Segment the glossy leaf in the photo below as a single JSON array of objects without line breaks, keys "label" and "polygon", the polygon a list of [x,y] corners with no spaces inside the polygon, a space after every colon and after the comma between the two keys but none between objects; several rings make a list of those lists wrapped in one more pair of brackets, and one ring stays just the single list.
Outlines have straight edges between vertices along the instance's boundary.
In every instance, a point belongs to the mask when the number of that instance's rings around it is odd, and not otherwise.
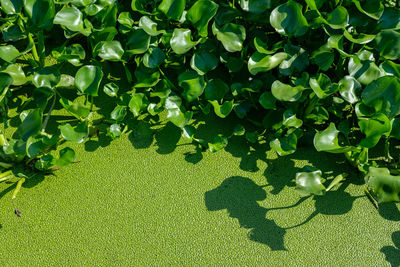
[{"label": "glossy leaf", "polygon": [[67,166],[73,162],[75,161],[75,151],[72,149],[68,147],[66,147],[59,151],[59,156],[56,160],[54,164],[56,166],[63,167]]},{"label": "glossy leaf", "polygon": [[271,12],[270,19],[271,26],[274,27],[277,32],[283,35],[294,36],[298,37],[304,35],[308,29],[308,25],[307,21],[302,12],[302,5],[293,1],[289,1],[277,7]]},{"label": "glossy leaf", "polygon": [[313,143],[317,151],[323,151],[331,153],[343,153],[351,150],[352,148],[348,146],[343,146],[339,144],[339,132],[336,128],[335,124],[334,123],[330,123],[330,125],[326,129],[315,134]]},{"label": "glossy leaf", "polygon": [[218,102],[219,101],[214,100],[213,101],[209,101],[212,105],[214,109],[215,114],[219,117],[222,118],[226,118],[231,112],[233,108],[233,100],[224,102],[221,106]]},{"label": "glossy leaf", "polygon": [[9,15],[11,14],[20,13],[23,6],[23,0],[1,0],[0,2],[2,10],[3,11],[7,14]]},{"label": "glossy leaf", "polygon": [[27,141],[29,137],[33,136],[34,135],[40,131],[42,127],[42,114],[40,110],[41,109],[34,109],[30,111],[29,111],[26,116],[22,121],[22,122],[18,127],[16,132],[15,133],[16,136],[20,137],[23,141]]},{"label": "glossy leaf", "polygon": [[163,0],[158,7],[159,10],[163,13],[170,19],[175,20],[179,20],[181,17],[185,8],[186,0]]},{"label": "glossy leaf", "polygon": [[358,124],[362,133],[366,136],[360,143],[360,146],[368,148],[374,147],[379,141],[381,137],[390,133],[391,129],[391,125],[389,120],[385,114],[379,113],[369,118],[365,117],[359,118]]},{"label": "glossy leaf", "polygon": [[280,156],[284,156],[292,154],[296,151],[297,147],[297,136],[293,133],[288,135],[281,138],[277,138],[270,141],[270,147]]},{"label": "glossy leaf", "polygon": [[1,59],[9,63],[13,63],[20,55],[20,53],[16,47],[12,45],[7,45],[5,46],[0,46],[0,59]]},{"label": "glossy leaf", "polygon": [[127,51],[133,54],[141,54],[145,53],[148,49],[150,44],[150,40],[151,36],[147,34],[144,30],[140,29],[138,29],[129,34],[127,45]]},{"label": "glossy leaf", "polygon": [[77,143],[81,143],[84,142],[89,135],[89,128],[87,123],[86,121],[79,124],[75,127],[72,126],[68,123],[59,126],[60,132],[61,130],[61,135],[65,140]]},{"label": "glossy leaf", "polygon": [[296,86],[297,87],[290,86],[292,85],[285,84],[277,80],[278,81],[274,81],[271,87],[271,91],[273,96],[278,100],[283,101],[295,102],[295,101],[299,100],[302,95],[303,88]]},{"label": "glossy leaf", "polygon": [[118,93],[119,89],[119,86],[117,84],[113,83],[108,83],[104,85],[103,90],[108,96],[112,97],[116,97]]},{"label": "glossy leaf", "polygon": [[139,23],[139,27],[143,29],[148,35],[153,36],[157,36],[157,35],[165,33],[165,31],[163,30],[157,30],[157,23],[156,23],[147,16],[144,16],[140,18]]},{"label": "glossy leaf", "polygon": [[45,87],[52,88],[56,86],[60,81],[61,77],[61,75],[57,68],[51,67],[46,67],[34,73],[32,80],[32,83],[37,87]]},{"label": "glossy leaf", "polygon": [[60,25],[65,27],[71,31],[77,32],[81,32],[83,34],[87,36],[90,34],[90,30],[85,30],[83,19],[83,15],[81,11],[77,8],[74,6],[70,7],[68,7],[64,8],[57,12],[57,13],[54,18],[54,24],[60,24]]},{"label": "glossy leaf", "polygon": [[241,51],[243,46],[243,43],[246,38],[246,32],[245,28],[241,25],[239,25],[231,23],[223,25],[221,28],[219,27],[214,23],[212,28],[213,32],[217,39],[221,42],[225,49],[229,52],[234,52]]},{"label": "glossy leaf", "polygon": [[392,118],[400,114],[400,79],[396,77],[392,76],[386,76],[378,79],[369,84],[362,92],[362,97],[363,103],[372,108],[377,112],[381,112],[390,118]]},{"label": "glossy leaf", "polygon": [[55,16],[55,4],[53,0],[24,0],[24,9],[28,15],[32,22],[33,26],[34,26],[41,29],[47,29],[51,28],[53,24],[53,20]]},{"label": "glossy leaf", "polygon": [[129,107],[134,116],[136,117],[140,115],[142,111],[146,110],[147,107],[149,102],[148,101],[147,97],[142,93],[135,93],[132,97],[129,103]]},{"label": "glossy leaf", "polygon": [[262,93],[259,99],[259,102],[264,109],[276,109],[276,99],[271,92],[267,91],[267,92]]},{"label": "glossy leaf", "polygon": [[196,71],[199,75],[203,75],[210,71],[215,69],[217,67],[218,63],[218,59],[212,54],[204,50],[201,50],[194,53],[191,59],[190,66],[191,64],[192,69]]},{"label": "glossy leaf", "polygon": [[179,29],[175,28],[174,31],[170,41],[170,44],[173,51],[177,54],[184,54],[194,47],[197,43],[197,42],[192,41],[191,33],[191,29]]},{"label": "glossy leaf", "polygon": [[386,168],[382,168],[370,167],[368,172],[365,177],[365,180],[368,185],[368,187],[376,197],[379,203],[392,202],[394,201],[399,202],[400,200],[400,180],[398,176],[394,176],[390,174],[390,171]]},{"label": "glossy leaf", "polygon": [[220,79],[213,79],[209,81],[208,81],[206,86],[205,89],[205,98],[208,100],[219,100],[223,99],[226,93],[228,93],[229,89],[228,85]]},{"label": "glossy leaf", "polygon": [[349,15],[346,9],[342,6],[338,6],[338,7],[328,14],[326,18],[328,25],[334,29],[339,29],[343,28],[348,24],[349,20]]},{"label": "glossy leaf", "polygon": [[354,77],[348,76],[343,77],[339,82],[339,91],[341,96],[348,102],[352,104],[357,103],[359,100],[359,96],[358,98],[359,93],[361,90],[361,85]]},{"label": "glossy leaf", "polygon": [[376,48],[379,52],[381,56],[388,59],[395,60],[399,58],[400,56],[400,33],[396,31],[392,30],[385,30],[383,31],[382,31],[377,35],[375,39],[376,43]]},{"label": "glossy leaf", "polygon": [[191,102],[195,100],[200,96],[202,95],[205,87],[205,83],[203,77],[197,74],[196,72],[192,71],[186,71],[188,72],[181,73],[178,77],[178,83],[184,90],[182,94],[183,97],[189,102]]},{"label": "glossy leaf", "polygon": [[269,0],[240,0],[240,5],[243,10],[248,12],[257,14],[262,13],[268,9],[271,8],[271,1]]},{"label": "glossy leaf", "polygon": [[71,102],[70,100],[61,97],[60,99],[60,103],[67,112],[74,116],[78,119],[83,120],[87,118],[89,116],[90,112],[90,108],[78,102]]},{"label": "glossy leaf", "polygon": [[303,195],[324,195],[326,191],[325,187],[322,183],[322,172],[319,170],[312,172],[302,172],[296,173],[296,191]]},{"label": "glossy leaf", "polygon": [[249,72],[253,75],[255,75],[260,72],[265,72],[277,67],[283,60],[287,58],[288,55],[286,53],[282,52],[272,55],[268,55],[262,54],[258,52],[255,52],[250,58],[248,62],[248,66]]},{"label": "glossy leaf", "polygon": [[100,67],[92,65],[87,65],[82,67],[76,72],[74,83],[76,87],[80,92],[80,93],[89,95],[93,96],[97,96],[98,94],[99,87],[103,76],[103,73]]},{"label": "glossy leaf", "polygon": [[196,28],[200,36],[205,37],[208,35],[208,25],[210,21],[215,15],[217,12],[218,8],[218,4],[210,0],[198,0],[200,1],[196,1],[193,5],[188,11],[186,15],[186,19]]},{"label": "glossy leaf", "polygon": [[118,41],[105,41],[98,43],[94,49],[94,54],[98,56],[104,60],[115,61],[119,61],[121,60],[124,53],[124,49],[122,47],[120,42]]}]

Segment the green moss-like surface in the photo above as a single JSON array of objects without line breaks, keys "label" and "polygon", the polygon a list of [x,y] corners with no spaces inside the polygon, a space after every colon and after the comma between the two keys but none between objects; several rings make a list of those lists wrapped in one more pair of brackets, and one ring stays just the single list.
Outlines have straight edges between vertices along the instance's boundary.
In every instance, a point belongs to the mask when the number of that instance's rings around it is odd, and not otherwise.
[{"label": "green moss-like surface", "polygon": [[400,260],[400,241],[398,237],[400,215],[395,204],[383,205],[379,213],[363,195],[363,188],[354,176],[352,184],[345,184],[336,191],[328,193],[325,198],[307,199],[296,205],[300,198],[293,187],[294,174],[304,165],[313,165],[325,172],[333,171],[333,175],[342,171],[353,172],[341,163],[341,157],[318,153],[311,149],[303,149],[291,156],[268,162],[260,160],[264,152],[253,152],[239,139],[225,150],[217,153],[185,154],[194,151],[194,146],[178,143],[179,131],[168,125],[156,134],[155,139],[147,136],[132,134],[108,145],[106,141],[94,139],[83,145],[74,145],[79,163],[56,172],[56,176],[51,176],[29,183],[22,188],[17,199],[18,208],[23,212],[23,217],[17,218],[13,213],[10,201],[13,183],[0,183],[0,266],[263,266],[390,266],[390,262],[397,266]]}]

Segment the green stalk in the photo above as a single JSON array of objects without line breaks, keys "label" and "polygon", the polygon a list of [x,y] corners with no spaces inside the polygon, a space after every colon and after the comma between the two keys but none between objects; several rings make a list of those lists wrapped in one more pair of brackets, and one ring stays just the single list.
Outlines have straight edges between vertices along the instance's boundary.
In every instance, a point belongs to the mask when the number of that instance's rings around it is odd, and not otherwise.
[{"label": "green stalk", "polygon": [[42,29],[38,34],[38,45],[39,63],[40,67],[44,67],[45,63],[45,52],[44,37]]},{"label": "green stalk", "polygon": [[133,79],[132,81],[132,75],[127,66],[126,67],[126,62],[122,62],[125,72],[128,83],[132,83]]},{"label": "green stalk", "polygon": [[45,132],[46,127],[48,123],[49,119],[54,108],[56,102],[56,98],[57,94],[54,94],[53,99],[52,105],[51,106],[43,123],[42,130],[42,132]]},{"label": "green stalk", "polygon": [[3,181],[1,179],[5,178],[3,177],[7,177],[11,175],[12,175],[12,171],[10,170],[7,171],[0,174],[0,181]]},{"label": "green stalk", "polygon": [[385,143],[385,147],[384,151],[385,155],[385,161],[389,163],[390,163],[393,158],[391,157],[390,152],[390,145],[389,138],[386,138]]},{"label": "green stalk", "polygon": [[34,58],[34,60],[38,62],[39,64],[40,60],[36,46],[35,42],[33,38],[32,33],[29,33],[28,36],[29,41],[31,42],[33,46],[32,47],[32,54]]},{"label": "green stalk", "polygon": [[93,96],[90,96],[90,112],[94,111],[93,110],[93,107],[94,103]]}]

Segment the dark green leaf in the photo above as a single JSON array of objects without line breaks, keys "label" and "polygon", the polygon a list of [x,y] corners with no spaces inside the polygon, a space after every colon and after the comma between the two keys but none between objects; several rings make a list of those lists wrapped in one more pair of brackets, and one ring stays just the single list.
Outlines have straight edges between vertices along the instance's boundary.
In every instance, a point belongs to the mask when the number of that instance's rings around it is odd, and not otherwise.
[{"label": "dark green leaf", "polygon": [[184,90],[182,94],[183,97],[189,102],[191,102],[195,100],[200,96],[201,96],[204,90],[205,84],[203,77],[197,74],[196,72],[192,71],[186,71],[188,72],[181,73],[178,77],[178,83]]},{"label": "dark green leaf", "polygon": [[274,27],[277,32],[284,35],[292,36],[296,36],[296,37],[304,35],[308,29],[308,25],[307,21],[302,12],[302,5],[291,0],[277,7],[271,12],[270,19],[271,26]]},{"label": "dark green leaf", "polygon": [[200,1],[196,1],[193,5],[188,11],[186,15],[186,19],[198,30],[200,36],[205,37],[208,35],[208,24],[210,20],[214,17],[217,12],[218,6],[219,5],[210,0],[198,0]]},{"label": "dark green leaf", "polygon": [[74,83],[76,87],[80,92],[80,93],[89,95],[93,96],[97,96],[98,95],[98,91],[103,75],[103,73],[100,67],[92,65],[87,65],[82,67],[76,72]]}]

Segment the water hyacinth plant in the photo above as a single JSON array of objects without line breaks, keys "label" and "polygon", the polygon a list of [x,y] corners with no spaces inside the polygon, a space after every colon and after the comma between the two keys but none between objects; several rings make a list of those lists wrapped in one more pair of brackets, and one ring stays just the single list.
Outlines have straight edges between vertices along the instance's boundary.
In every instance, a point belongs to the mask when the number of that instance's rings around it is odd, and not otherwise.
[{"label": "water hyacinth plant", "polygon": [[[202,149],[214,152],[224,149],[233,136],[241,136],[251,143],[264,143],[281,157],[293,154],[302,141],[315,147],[315,153],[339,153],[366,179],[366,192],[378,202],[399,201],[400,187],[398,146],[400,138],[400,15],[399,1],[341,0],[306,0],[302,1],[252,0],[225,1],[211,0],[137,0],[127,1],[104,0],[0,0],[0,63],[0,111],[3,126],[0,135],[0,181],[15,180],[16,185],[13,200],[24,182],[41,173],[49,173],[75,162],[75,151],[64,144],[69,142],[82,143],[102,131],[113,140],[134,129],[134,124],[145,117],[156,124],[164,117],[182,131],[182,135]],[[305,195],[322,195],[347,178],[345,174],[325,182],[320,170],[305,170],[295,176],[298,191]],[[211,141],[198,138],[194,121],[204,114],[238,122],[231,134],[215,136]],[[70,115],[69,121],[59,120],[53,114],[56,110]],[[370,157],[370,151],[376,149],[381,158]]]}]

